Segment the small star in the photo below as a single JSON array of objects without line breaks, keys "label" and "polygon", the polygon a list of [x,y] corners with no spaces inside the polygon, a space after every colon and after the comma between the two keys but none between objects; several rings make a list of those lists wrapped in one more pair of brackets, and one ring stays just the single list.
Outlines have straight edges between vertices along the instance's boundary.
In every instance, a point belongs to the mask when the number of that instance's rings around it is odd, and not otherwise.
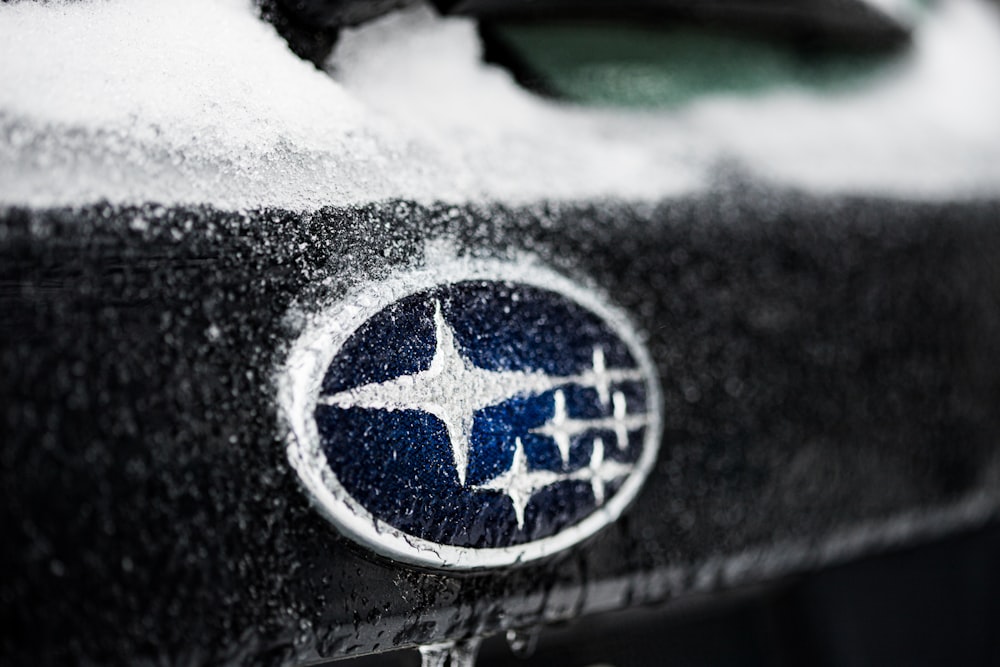
[{"label": "small star", "polygon": [[546,470],[529,470],[527,458],[520,438],[516,438],[516,444],[512,463],[509,469],[486,483],[473,488],[480,490],[502,491],[510,498],[519,530],[524,527],[524,512],[533,495],[539,490],[567,478],[558,473]]},{"label": "small star", "polygon": [[576,380],[579,384],[593,387],[597,390],[599,399],[602,405],[608,406],[611,396],[611,386],[615,383],[642,380],[642,375],[640,370],[632,368],[623,368],[607,369],[604,348],[595,345],[592,352],[592,369],[577,376]]},{"label": "small star", "polygon": [[577,480],[589,482],[597,505],[602,505],[605,499],[607,485],[615,480],[630,474],[634,466],[611,459],[605,458],[604,442],[600,437],[595,437],[593,445],[593,449],[589,465],[573,473],[572,478]]}]

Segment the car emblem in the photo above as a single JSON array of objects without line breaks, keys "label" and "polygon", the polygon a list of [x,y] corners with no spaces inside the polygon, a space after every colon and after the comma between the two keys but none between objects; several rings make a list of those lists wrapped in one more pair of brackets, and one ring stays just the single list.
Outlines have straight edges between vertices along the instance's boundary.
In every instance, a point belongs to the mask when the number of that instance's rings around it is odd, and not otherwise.
[{"label": "car emblem", "polygon": [[362,289],[316,316],[295,344],[278,378],[280,407],[287,426],[289,459],[320,508],[343,533],[387,557],[423,566],[464,569],[501,566],[530,561],[568,548],[616,519],[637,493],[655,458],[660,436],[660,399],[655,369],[634,327],[596,292],[531,262],[455,261],[444,266],[407,273]]}]

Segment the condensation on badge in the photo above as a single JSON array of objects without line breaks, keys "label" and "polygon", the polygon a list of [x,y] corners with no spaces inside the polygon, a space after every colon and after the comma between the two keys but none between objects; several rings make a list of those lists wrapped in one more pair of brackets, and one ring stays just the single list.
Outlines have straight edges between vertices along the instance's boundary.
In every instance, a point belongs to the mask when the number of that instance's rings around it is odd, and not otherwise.
[{"label": "condensation on badge", "polygon": [[384,556],[416,565],[453,569],[496,567],[526,562],[564,550],[614,521],[636,495],[655,460],[661,431],[660,394],[654,365],[628,318],[593,290],[531,261],[451,260],[372,283],[318,314],[295,343],[278,379],[280,409],[287,426],[289,459],[314,500],[341,532]]}]

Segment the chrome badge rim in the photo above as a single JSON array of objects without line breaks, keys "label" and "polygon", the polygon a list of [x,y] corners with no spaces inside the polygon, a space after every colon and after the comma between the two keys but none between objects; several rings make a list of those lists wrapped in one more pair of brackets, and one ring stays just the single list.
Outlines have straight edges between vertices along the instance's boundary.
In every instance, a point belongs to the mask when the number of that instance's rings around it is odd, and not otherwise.
[{"label": "chrome badge rim", "polygon": [[[456,259],[409,271],[358,288],[339,301],[310,317],[277,375],[279,411],[287,437],[287,456],[312,500],[341,533],[381,555],[410,564],[443,569],[474,569],[507,566],[533,561],[568,549],[616,520],[637,495],[656,459],[661,433],[661,396],[656,370],[640,335],[623,312],[609,303],[597,290],[580,284],[527,258],[516,261]],[[384,407],[392,396],[400,397],[400,379],[362,385],[324,396],[323,383],[336,357],[367,322],[404,299],[436,290],[480,285],[515,290],[521,287],[555,295],[589,313],[606,325],[627,350],[635,366],[623,369],[606,368],[595,346],[591,379],[598,374],[607,382],[593,388],[611,408],[606,423],[571,432],[591,434],[589,459],[574,468],[567,469],[572,438],[549,422],[566,424],[565,399],[559,404],[560,388],[579,379],[526,371],[512,381],[532,385],[530,398],[553,392],[553,417],[531,432],[550,438],[563,461],[556,471],[531,469],[540,482],[520,482],[520,495],[511,485],[504,491],[503,484],[529,468],[522,441],[518,437],[507,472],[472,488],[467,476],[469,444],[459,445],[462,420],[470,423],[464,434],[468,440],[472,421],[451,415],[462,413],[458,407],[421,408],[445,422],[452,463],[463,493],[472,489],[509,506],[518,529],[523,530],[525,508],[539,492],[564,481],[591,485],[594,507],[585,516],[546,535],[512,544],[481,546],[444,543],[407,532],[369,509],[367,499],[356,497],[335,472],[323,445],[316,411],[323,406],[377,411],[401,410],[419,402],[419,388],[406,406]],[[435,332],[434,364],[456,364],[461,351],[448,336],[455,336],[438,302],[432,318]],[[644,410],[625,416],[625,399],[620,392],[607,396],[617,377],[622,382],[641,383]],[[597,432],[614,432],[632,426],[616,441],[618,448],[641,447],[634,461],[616,461]],[[506,379],[515,373],[480,369],[465,358],[466,368]],[[405,377],[410,386],[421,383],[421,370]],[[605,498],[605,481],[615,485]]]}]

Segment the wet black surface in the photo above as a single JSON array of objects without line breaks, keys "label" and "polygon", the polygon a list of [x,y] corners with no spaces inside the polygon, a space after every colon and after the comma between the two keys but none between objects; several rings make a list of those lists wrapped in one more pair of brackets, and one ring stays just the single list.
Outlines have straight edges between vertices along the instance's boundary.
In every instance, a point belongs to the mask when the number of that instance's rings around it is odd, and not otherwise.
[{"label": "wet black surface", "polygon": [[[3,527],[0,656],[4,664],[126,663],[131,664],[280,664],[491,632],[644,602],[736,587],[974,523],[997,511],[1000,381],[1000,203],[925,204],[818,198],[735,185],[699,198],[651,206],[423,207],[398,203],[301,215],[276,210],[244,214],[153,206],[0,212],[0,406],[4,436],[0,459],[0,523]],[[580,547],[549,561],[509,572],[450,576],[393,565],[346,541],[310,506],[286,460],[274,400],[274,375],[301,324],[294,314],[334,300],[352,286],[421,259],[425,241],[442,237],[461,252],[492,256],[523,249],[603,291],[647,332],[664,387],[665,434],[657,468],[627,516]]]},{"label": "wet black surface", "polygon": [[[483,643],[477,663],[479,667],[507,665],[581,667],[598,664],[631,667],[668,664],[672,667],[780,667],[803,666],[826,667],[905,665],[954,665],[990,667],[1000,663],[1000,636],[995,631],[1000,621],[1000,526],[993,527],[916,548],[899,550],[806,575],[782,579],[766,588],[677,605],[653,606],[599,615],[537,632],[534,650],[514,661],[505,641],[499,636]],[[417,666],[420,658],[413,651],[358,659],[355,667]]]}]

